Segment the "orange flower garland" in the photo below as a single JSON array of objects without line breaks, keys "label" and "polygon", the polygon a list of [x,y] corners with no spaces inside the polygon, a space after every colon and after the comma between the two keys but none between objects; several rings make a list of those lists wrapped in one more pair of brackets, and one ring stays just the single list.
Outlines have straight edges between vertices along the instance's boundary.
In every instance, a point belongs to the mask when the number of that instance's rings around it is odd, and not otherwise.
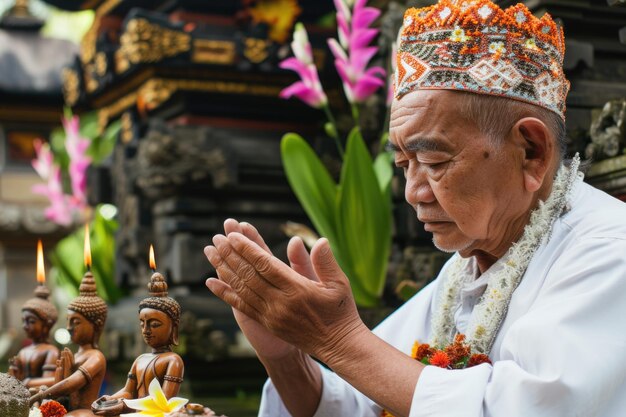
[{"label": "orange flower garland", "polygon": [[39,408],[40,412],[41,412],[43,417],[64,417],[67,412],[64,406],[57,402],[58,401],[48,401],[42,404]]},{"label": "orange flower garland", "polygon": [[420,344],[416,341],[413,347],[411,356],[415,359],[427,365],[437,366],[442,368],[453,369],[461,369],[478,365],[483,363],[487,363],[491,364],[491,361],[487,355],[478,353],[472,354],[470,346],[465,343],[465,335],[461,334],[457,334],[453,343],[442,349],[431,348],[429,344]]},{"label": "orange flower garland", "polygon": [[[412,358],[426,365],[430,365],[448,369],[463,369],[479,365],[483,363],[492,363],[487,355],[480,353],[472,354],[470,346],[465,343],[465,335],[461,334],[457,334],[453,343],[441,349],[434,348],[425,343],[421,345],[417,340],[413,345],[411,353]],[[392,414],[385,410],[382,410],[381,417],[394,417]]]}]

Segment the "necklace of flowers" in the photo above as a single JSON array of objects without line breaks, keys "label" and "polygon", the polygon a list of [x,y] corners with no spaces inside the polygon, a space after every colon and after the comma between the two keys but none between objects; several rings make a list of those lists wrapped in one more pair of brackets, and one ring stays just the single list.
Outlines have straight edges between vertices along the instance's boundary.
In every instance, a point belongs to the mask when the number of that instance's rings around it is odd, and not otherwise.
[{"label": "necklace of flowers", "polygon": [[[489,355],[498,332],[507,313],[512,294],[519,284],[533,256],[542,243],[549,240],[554,222],[562,213],[570,190],[578,175],[579,156],[577,153],[568,167],[562,164],[555,178],[552,191],[545,202],[539,201],[537,208],[531,213],[530,220],[524,229],[522,236],[508,251],[506,260],[503,264],[502,269],[491,278],[484,293],[474,307],[468,328],[466,342],[473,352]],[[450,267],[450,272],[438,299],[438,309],[432,320],[433,337],[431,345],[442,347],[452,343],[456,330],[454,316],[460,301],[460,289],[474,277],[467,277],[462,271],[470,260],[459,257]]]}]

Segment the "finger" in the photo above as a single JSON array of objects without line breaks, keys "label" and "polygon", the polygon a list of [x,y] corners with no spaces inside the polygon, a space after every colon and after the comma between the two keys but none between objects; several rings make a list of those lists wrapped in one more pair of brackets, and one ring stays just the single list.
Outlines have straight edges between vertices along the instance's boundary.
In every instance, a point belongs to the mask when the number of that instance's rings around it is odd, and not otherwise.
[{"label": "finger", "polygon": [[256,228],[252,224],[245,222],[239,222],[235,219],[229,218],[224,223],[224,228],[226,237],[231,233],[240,233],[247,237],[251,240],[269,253],[271,253],[271,251]]},{"label": "finger", "polygon": [[301,238],[296,236],[291,238],[288,244],[287,250],[287,254],[291,267],[300,274],[314,281],[319,281],[311,263],[309,254]]},{"label": "finger", "polygon": [[320,238],[312,248],[310,257],[313,268],[319,280],[327,286],[333,288],[342,287],[349,284],[347,278],[337,262],[333,254],[328,241],[326,238]]},{"label": "finger", "polygon": [[298,282],[298,278],[302,278],[302,282],[310,282],[281,261],[270,254],[263,250],[244,235],[237,233],[232,233],[227,238],[234,250],[253,267],[256,272],[268,282],[274,286],[282,290],[288,289]]},{"label": "finger", "polygon": [[207,256],[216,269],[217,274],[221,281],[228,285],[230,289],[237,293],[239,297],[243,299],[259,311],[263,311],[268,303],[244,283],[246,282],[240,278],[236,272],[232,270],[228,264],[220,254],[217,248],[212,246],[206,247]]},{"label": "finger", "polygon": [[254,242],[267,252],[270,254],[273,254],[258,231],[252,224],[245,222],[241,222],[240,225],[242,229],[242,234]]},{"label": "finger", "polygon": [[209,290],[215,294],[219,298],[235,309],[241,312],[251,318],[258,321],[258,320],[261,315],[254,307],[247,303],[226,283],[216,278],[208,278],[205,284]]},{"label": "finger", "polygon": [[[235,251],[226,237],[220,235],[216,235],[213,240],[215,246],[221,257],[228,265],[232,272],[236,274],[241,281],[253,291],[259,295],[266,294],[270,287],[275,288],[272,284],[267,281],[260,275],[257,272],[253,265],[252,265],[236,251]],[[255,246],[257,245],[251,242],[251,245]]]},{"label": "finger", "polygon": [[230,218],[229,218],[224,221],[224,231],[226,236],[230,233],[235,232],[242,233],[242,229],[241,225],[237,220]]}]

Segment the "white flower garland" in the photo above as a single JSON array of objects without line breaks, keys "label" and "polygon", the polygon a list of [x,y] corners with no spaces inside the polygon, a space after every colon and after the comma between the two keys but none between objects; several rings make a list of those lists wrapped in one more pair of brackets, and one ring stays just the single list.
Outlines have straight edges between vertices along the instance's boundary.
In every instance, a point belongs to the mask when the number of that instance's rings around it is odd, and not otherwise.
[{"label": "white flower garland", "polygon": [[[577,176],[580,159],[576,153],[569,167],[561,166],[555,179],[552,191],[545,202],[539,201],[538,207],[531,213],[530,220],[524,229],[522,236],[507,252],[508,259],[503,265],[503,269],[491,278],[483,295],[475,306],[467,329],[466,340],[474,352],[489,354],[502,323],[507,313],[512,294],[519,284],[535,252],[543,242],[549,240],[554,222],[561,214],[565,205],[567,196]],[[470,260],[459,257],[450,267],[447,278],[438,300],[438,310],[432,319],[433,336],[431,344],[437,347],[444,347],[451,343],[456,332],[454,316],[460,301],[460,289],[474,277],[465,276],[463,272]]]},{"label": "white flower garland", "polygon": [[43,417],[42,413],[38,407],[32,407],[29,412],[29,417]]}]

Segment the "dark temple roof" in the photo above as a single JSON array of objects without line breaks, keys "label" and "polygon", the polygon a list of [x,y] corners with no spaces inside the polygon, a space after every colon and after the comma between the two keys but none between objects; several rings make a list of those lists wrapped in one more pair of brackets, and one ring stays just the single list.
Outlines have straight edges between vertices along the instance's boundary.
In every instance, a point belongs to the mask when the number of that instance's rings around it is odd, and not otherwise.
[{"label": "dark temple roof", "polygon": [[30,94],[60,94],[62,90],[62,70],[74,61],[78,52],[78,46],[71,42],[64,40],[48,38],[44,38],[37,32],[14,30],[0,30],[0,91],[7,93]]}]

